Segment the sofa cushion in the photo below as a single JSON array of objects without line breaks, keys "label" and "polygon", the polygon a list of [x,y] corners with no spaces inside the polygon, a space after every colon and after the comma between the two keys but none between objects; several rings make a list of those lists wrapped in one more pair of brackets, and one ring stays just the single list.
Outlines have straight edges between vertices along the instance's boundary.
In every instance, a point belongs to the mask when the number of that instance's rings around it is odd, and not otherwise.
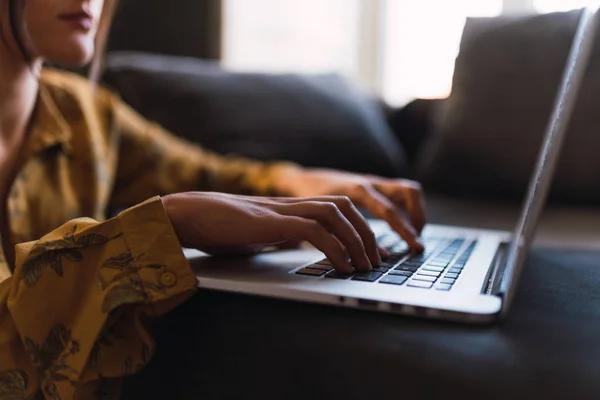
[{"label": "sofa cushion", "polygon": [[[504,196],[521,199],[526,190],[550,115],[580,14],[576,12],[529,16],[468,19],[457,61],[451,96],[439,108],[431,141],[426,146],[423,157],[419,160],[418,175],[428,189],[470,196]],[[597,40],[589,69],[583,85],[562,152],[551,194],[553,200],[580,203],[598,203],[600,199],[600,133],[600,40]]]},{"label": "sofa cushion", "polygon": [[147,118],[154,120],[179,135],[221,153],[231,153],[263,160],[276,159],[290,160],[308,166],[331,167],[353,171],[391,176],[401,175],[405,167],[405,155],[402,147],[388,127],[378,102],[365,96],[340,77],[332,74],[316,75],[241,73],[228,72],[215,63],[197,59],[136,53],[113,53],[108,55],[104,81],[121,94],[122,98]]}]

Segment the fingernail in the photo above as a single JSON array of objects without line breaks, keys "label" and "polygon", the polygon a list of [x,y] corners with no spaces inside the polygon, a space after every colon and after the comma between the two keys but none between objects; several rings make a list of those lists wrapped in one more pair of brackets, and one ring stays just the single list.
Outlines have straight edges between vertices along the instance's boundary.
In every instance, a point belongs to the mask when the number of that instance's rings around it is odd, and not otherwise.
[{"label": "fingernail", "polygon": [[382,263],[383,259],[381,255],[381,253],[380,255],[378,251],[375,257],[375,262],[372,264],[376,265],[380,265]]},{"label": "fingernail", "polygon": [[371,260],[367,259],[367,261],[363,263],[362,264],[360,269],[362,269],[364,271],[369,271],[373,269],[373,265],[371,264]]},{"label": "fingernail", "polygon": [[380,257],[385,258],[389,257],[391,255],[389,251],[387,249],[380,247],[377,249],[379,250],[378,252],[380,255]]},{"label": "fingernail", "polygon": [[346,261],[344,264],[343,272],[346,273],[353,273],[354,269],[352,265],[348,262]]},{"label": "fingernail", "polygon": [[422,241],[418,239],[416,239],[416,243],[419,247],[418,251],[422,251],[426,248],[425,247]]},{"label": "fingernail", "polygon": [[359,264],[360,266],[358,269],[362,271],[371,271],[372,269],[373,268],[371,263],[370,260],[367,259],[366,262],[363,262]]}]

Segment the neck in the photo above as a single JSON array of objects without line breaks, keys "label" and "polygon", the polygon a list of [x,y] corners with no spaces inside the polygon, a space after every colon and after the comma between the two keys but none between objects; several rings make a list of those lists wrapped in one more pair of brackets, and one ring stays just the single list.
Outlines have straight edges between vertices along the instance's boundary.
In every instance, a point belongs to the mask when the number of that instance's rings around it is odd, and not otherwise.
[{"label": "neck", "polygon": [[26,62],[17,55],[10,52],[1,42],[0,45],[0,141],[9,146],[21,142],[26,132],[27,126],[32,116],[39,90],[38,75],[41,65],[41,61],[35,61],[33,65]]}]

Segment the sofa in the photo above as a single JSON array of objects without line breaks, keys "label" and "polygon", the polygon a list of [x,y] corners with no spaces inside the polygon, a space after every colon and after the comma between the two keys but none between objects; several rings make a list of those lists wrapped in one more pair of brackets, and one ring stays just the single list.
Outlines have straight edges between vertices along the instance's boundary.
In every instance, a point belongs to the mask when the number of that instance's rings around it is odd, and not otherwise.
[{"label": "sofa", "polygon": [[[546,209],[542,218],[513,310],[505,323],[489,327],[470,327],[205,291],[155,325],[155,332],[159,345],[153,364],[126,382],[124,398],[289,398],[326,397],[350,399],[377,398],[438,398],[444,396],[493,399],[594,399],[600,397],[600,268],[600,158],[595,154],[600,147],[600,112],[600,42],[599,38],[563,151]],[[430,222],[508,230],[513,230],[553,103],[578,18],[579,12],[469,19],[465,27],[450,98],[438,100],[418,99],[398,109],[364,94],[337,75],[279,75],[230,73],[212,61],[134,52],[109,53],[103,82],[149,119],[155,120],[182,137],[222,153],[234,153],[266,160],[287,159],[309,166],[329,167],[393,177],[408,177],[422,181],[426,191]]]}]

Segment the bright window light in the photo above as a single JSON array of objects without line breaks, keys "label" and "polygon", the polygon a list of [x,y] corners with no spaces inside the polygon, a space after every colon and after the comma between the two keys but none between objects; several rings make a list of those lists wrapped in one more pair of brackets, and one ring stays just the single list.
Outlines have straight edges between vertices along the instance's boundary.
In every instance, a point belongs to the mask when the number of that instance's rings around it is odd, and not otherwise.
[{"label": "bright window light", "polygon": [[446,98],[450,93],[455,60],[458,52],[463,29],[467,16],[497,16],[502,12],[503,0],[418,0],[386,0],[386,24],[383,71],[383,95],[388,102],[399,105],[416,98]]},{"label": "bright window light", "polygon": [[226,29],[224,34],[223,65],[231,69],[247,71],[278,72],[337,72],[355,80],[357,72],[358,54],[360,0],[224,0],[224,8]]},{"label": "bright window light", "polygon": [[534,5],[536,10],[542,13],[548,13],[553,12],[566,11],[583,8],[591,3],[590,0],[535,0]]}]

